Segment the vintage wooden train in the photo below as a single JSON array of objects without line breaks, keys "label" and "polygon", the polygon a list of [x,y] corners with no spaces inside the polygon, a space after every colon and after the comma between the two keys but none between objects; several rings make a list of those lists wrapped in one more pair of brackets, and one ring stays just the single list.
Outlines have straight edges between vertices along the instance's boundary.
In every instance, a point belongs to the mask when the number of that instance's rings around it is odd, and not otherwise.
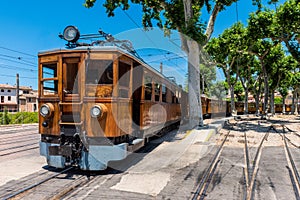
[{"label": "vintage wooden train", "polygon": [[[39,76],[39,131],[41,135],[40,148],[40,154],[46,157],[49,166],[60,168],[71,165],[77,166],[84,170],[102,170],[106,168],[109,161],[124,159],[128,154],[142,147],[147,139],[174,124],[179,124],[181,120],[188,117],[187,94],[183,89],[157,71],[152,68],[136,56],[128,41],[116,41],[112,36],[99,31],[100,35],[104,36],[106,40],[98,40],[90,44],[81,43],[77,42],[80,37],[79,31],[73,26],[68,26],[61,37],[68,41],[67,48],[39,52],[38,56],[39,62],[38,66]],[[221,116],[229,115],[229,103],[225,101],[219,101],[202,97],[202,111],[204,116],[208,117],[216,115]],[[238,112],[241,106],[237,105]]]},{"label": "vintage wooden train", "polygon": [[[126,42],[112,41],[111,35],[105,35],[107,44],[78,44],[79,33],[76,27],[70,26],[65,29],[63,37],[69,42],[67,48],[40,52],[38,53],[39,65],[39,133],[41,134],[40,153],[47,158],[47,162],[49,166],[60,168],[70,165],[75,165],[84,170],[101,170],[106,168],[109,161],[124,159],[128,153],[136,150],[144,145],[146,139],[172,124],[179,123],[183,115],[187,115],[186,110],[186,93],[172,81],[162,75],[133,54]],[[119,42],[122,46],[118,46]]]}]

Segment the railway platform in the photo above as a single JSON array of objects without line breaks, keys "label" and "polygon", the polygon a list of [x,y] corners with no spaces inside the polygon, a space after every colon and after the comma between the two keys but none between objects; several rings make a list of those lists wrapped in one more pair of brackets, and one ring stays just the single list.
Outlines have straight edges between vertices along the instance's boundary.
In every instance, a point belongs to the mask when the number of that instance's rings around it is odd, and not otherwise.
[{"label": "railway platform", "polygon": [[[163,190],[176,172],[193,164],[210,152],[210,149],[214,147],[209,143],[207,143],[210,138],[216,134],[223,126],[225,121],[230,118],[224,118],[212,120],[210,119],[205,121],[205,127],[184,131],[174,131],[170,133],[162,138],[163,142],[154,150],[143,158],[140,162],[126,170],[126,174],[119,182],[110,189],[129,192],[136,192],[147,195],[156,196]],[[117,166],[110,166],[112,167],[118,167]]]}]

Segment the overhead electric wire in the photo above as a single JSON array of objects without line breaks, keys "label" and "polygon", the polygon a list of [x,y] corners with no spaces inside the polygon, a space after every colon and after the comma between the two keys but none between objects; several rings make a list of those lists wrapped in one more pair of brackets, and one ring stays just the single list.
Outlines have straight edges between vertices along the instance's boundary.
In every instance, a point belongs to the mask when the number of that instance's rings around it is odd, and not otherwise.
[{"label": "overhead electric wire", "polygon": [[[143,32],[148,40],[156,47],[158,51],[162,52],[163,51],[159,48],[158,47],[155,43],[148,35],[148,33],[147,35],[143,29]],[[135,24],[137,28],[141,29],[141,28],[130,15],[128,15],[126,11],[122,9],[126,16]],[[173,62],[169,60],[169,62],[170,62],[174,65],[178,67],[180,69],[182,70],[179,71],[183,71],[180,66],[179,66]],[[167,55],[161,54],[162,55],[167,59],[169,59],[165,56]]]},{"label": "overhead electric wire", "polygon": [[23,52],[19,51],[4,47],[0,46],[1,49],[3,49],[13,52],[18,53],[32,57],[36,58],[38,56],[30,54]]},{"label": "overhead electric wire", "polygon": [[5,58],[0,58],[2,60],[6,60],[7,61],[16,63],[29,66],[31,67],[35,67],[36,69],[37,65],[32,64],[24,62],[25,61],[21,62],[17,61]]},{"label": "overhead electric wire", "polygon": [[3,68],[9,69],[12,70],[19,69],[17,70],[28,71],[35,72],[33,71],[37,72],[39,70],[30,69],[19,67],[14,66],[1,63],[0,62],[0,66]]},{"label": "overhead electric wire", "polygon": [[[20,79],[30,79],[37,80],[37,77],[33,77],[23,76],[19,76]],[[14,78],[17,76],[13,75],[0,75],[0,77],[10,77]]]},{"label": "overhead electric wire", "polygon": [[11,56],[3,54],[0,54],[0,56],[5,57],[16,59],[23,62],[35,65],[36,63],[24,60],[24,58],[22,57]]}]

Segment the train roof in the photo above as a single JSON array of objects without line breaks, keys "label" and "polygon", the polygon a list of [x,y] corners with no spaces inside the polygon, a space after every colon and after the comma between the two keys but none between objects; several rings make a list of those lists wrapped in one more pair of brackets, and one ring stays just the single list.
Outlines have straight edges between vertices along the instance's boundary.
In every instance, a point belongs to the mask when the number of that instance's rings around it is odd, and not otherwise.
[{"label": "train roof", "polygon": [[139,56],[135,54],[117,46],[78,46],[80,47],[70,48],[60,48],[47,50],[41,51],[38,52],[38,56],[49,54],[60,53],[77,52],[75,51],[82,52],[92,51],[99,52],[117,52],[128,56],[135,60],[137,62],[141,64],[149,70],[160,76],[165,79],[169,81],[169,82],[177,87],[179,87],[177,83],[171,80],[167,77],[151,66],[145,62],[142,58],[138,57]]}]

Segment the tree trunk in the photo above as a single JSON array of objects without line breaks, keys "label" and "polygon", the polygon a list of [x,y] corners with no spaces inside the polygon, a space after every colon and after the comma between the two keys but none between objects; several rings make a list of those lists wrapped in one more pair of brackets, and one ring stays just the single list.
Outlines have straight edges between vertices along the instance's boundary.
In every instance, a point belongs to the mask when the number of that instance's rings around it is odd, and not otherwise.
[{"label": "tree trunk", "polygon": [[230,73],[228,69],[223,69],[223,71],[226,76],[226,80],[229,88],[231,103],[230,102],[231,108],[231,112],[232,114],[236,114],[235,106],[234,97],[234,86],[231,84]]},{"label": "tree trunk", "polygon": [[295,102],[296,92],[296,88],[293,93],[292,101],[291,114],[294,114],[295,112]]},{"label": "tree trunk", "polygon": [[295,110],[295,113],[297,116],[299,111],[298,110],[298,99],[299,101],[298,96],[298,91],[296,94]]},{"label": "tree trunk", "polygon": [[231,113],[233,114],[237,114],[235,107],[234,96],[234,89],[233,85],[230,85],[230,89],[231,103]]},{"label": "tree trunk", "polygon": [[200,84],[200,78],[199,57],[199,50],[198,43],[194,41],[188,39],[187,41],[188,53],[188,86],[189,108],[189,124],[191,128],[193,128],[198,125],[203,127],[202,107],[201,103]]},{"label": "tree trunk", "polygon": [[274,90],[271,90],[270,106],[270,110],[273,116],[275,114],[274,103]]},{"label": "tree trunk", "polygon": [[245,89],[245,94],[244,109],[244,114],[246,114],[247,116],[248,112],[248,92],[249,94],[248,90],[248,86],[247,86],[243,89]]},{"label": "tree trunk", "polygon": [[259,115],[260,114],[259,105],[260,107],[259,102],[259,97],[261,93],[261,89],[262,81],[261,77],[259,77],[259,81],[258,90],[256,92],[255,103],[256,101],[256,114]]},{"label": "tree trunk", "polygon": [[[200,50],[198,43],[190,38],[185,39],[182,35],[181,40],[182,38],[182,44],[186,44],[186,46],[183,45],[183,49],[187,52],[188,56],[188,81],[189,113],[189,124],[190,128],[193,128],[198,125],[203,127],[202,107],[201,103],[200,84],[200,63],[199,56]],[[183,0],[185,20],[185,25],[188,29],[188,25],[193,16],[192,1],[190,0]]]},{"label": "tree trunk", "polygon": [[262,113],[264,115],[266,115],[268,111],[268,97],[269,93],[268,88],[268,77],[266,68],[264,64],[262,63],[263,72],[264,82],[264,101]]},{"label": "tree trunk", "polygon": [[287,97],[283,97],[282,100],[282,113],[285,114],[286,107],[285,106],[285,98]]}]

